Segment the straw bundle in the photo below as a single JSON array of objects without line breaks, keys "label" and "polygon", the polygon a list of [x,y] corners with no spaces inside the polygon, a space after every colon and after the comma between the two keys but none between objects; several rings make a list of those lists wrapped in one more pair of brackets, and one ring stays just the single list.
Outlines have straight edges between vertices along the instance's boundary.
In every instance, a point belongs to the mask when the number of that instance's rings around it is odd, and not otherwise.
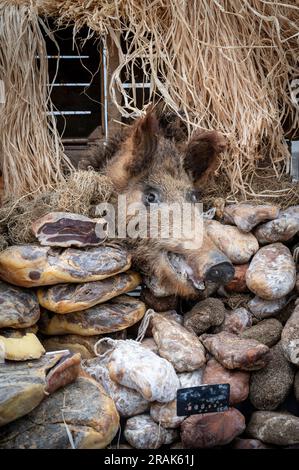
[{"label": "straw bundle", "polygon": [[0,251],[8,244],[16,244],[33,243],[35,239],[31,228],[34,221],[50,212],[56,211],[67,212],[71,212],[88,216],[95,216],[95,208],[99,203],[106,202],[115,202],[115,196],[112,183],[108,177],[92,170],[85,171],[81,170],[72,172],[68,179],[55,185],[52,190],[31,194],[26,194],[19,199],[12,198],[5,203],[0,209]]},{"label": "straw bundle", "polygon": [[54,118],[47,113],[52,108],[47,87],[48,73],[45,43],[42,34],[41,27],[42,23],[36,12],[29,8],[23,6],[19,7],[13,6],[9,1],[1,1],[0,6],[0,79],[4,81],[5,95],[5,102],[0,108],[0,155],[5,197],[19,197],[26,193],[47,190],[54,184],[64,180],[62,163],[69,167],[69,162],[63,152],[59,137],[57,133]]},{"label": "straw bundle", "polygon": [[[281,1],[258,0],[83,0],[79,2],[75,0],[37,0],[29,2],[20,1],[38,6],[40,12],[55,16],[58,24],[74,24],[75,31],[85,24],[98,34],[108,34],[118,47],[120,62],[111,79],[110,92],[115,104],[124,116],[135,116],[139,113],[133,88],[133,99],[122,85],[121,75],[123,71],[130,72],[136,66],[141,66],[146,73],[146,80],[151,83],[150,93],[152,100],[157,95],[162,97],[167,106],[177,112],[182,109],[190,134],[194,128],[218,129],[226,135],[230,142],[229,150],[223,157],[218,173],[222,179],[228,180],[231,197],[254,198],[260,194],[254,185],[260,160],[264,160],[263,168],[272,169],[272,179],[262,183],[267,187],[262,193],[263,197],[289,197],[293,190],[290,184],[280,189],[278,181],[285,172],[289,162],[289,153],[283,138],[285,130],[283,126],[288,118],[290,135],[299,125],[298,108],[292,102],[289,91],[292,78],[298,74],[298,27],[299,9],[292,0]],[[121,50],[120,33],[133,38],[125,56]],[[118,98],[116,91],[120,91],[122,102]]]}]

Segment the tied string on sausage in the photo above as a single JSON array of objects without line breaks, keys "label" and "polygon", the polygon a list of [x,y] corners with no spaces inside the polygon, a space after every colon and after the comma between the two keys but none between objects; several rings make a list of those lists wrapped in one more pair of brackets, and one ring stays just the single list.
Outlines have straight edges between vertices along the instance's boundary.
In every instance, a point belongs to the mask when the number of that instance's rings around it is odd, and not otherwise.
[{"label": "tied string on sausage", "polygon": [[151,320],[156,314],[156,312],[152,309],[148,309],[145,314],[141,322],[139,327],[138,332],[136,339],[137,342],[142,342],[145,336],[147,330],[149,326]]}]

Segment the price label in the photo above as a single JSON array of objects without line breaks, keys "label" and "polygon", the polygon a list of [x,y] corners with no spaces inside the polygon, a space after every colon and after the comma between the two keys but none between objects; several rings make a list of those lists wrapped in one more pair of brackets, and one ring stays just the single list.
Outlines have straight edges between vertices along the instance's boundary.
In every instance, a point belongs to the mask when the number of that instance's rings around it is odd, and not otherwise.
[{"label": "price label", "polygon": [[220,412],[228,410],[229,406],[230,384],[216,384],[214,385],[202,385],[197,387],[193,387],[178,389],[177,394],[177,416],[187,416],[197,414],[216,412]]}]

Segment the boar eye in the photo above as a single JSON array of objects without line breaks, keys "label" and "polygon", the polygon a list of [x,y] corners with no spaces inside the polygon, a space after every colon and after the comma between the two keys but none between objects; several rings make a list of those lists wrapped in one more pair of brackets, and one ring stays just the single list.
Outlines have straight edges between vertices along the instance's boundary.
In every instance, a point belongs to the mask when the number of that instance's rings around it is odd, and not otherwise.
[{"label": "boar eye", "polygon": [[150,188],[144,193],[144,197],[143,198],[146,205],[157,203],[161,202],[160,201],[160,196],[157,190]]}]

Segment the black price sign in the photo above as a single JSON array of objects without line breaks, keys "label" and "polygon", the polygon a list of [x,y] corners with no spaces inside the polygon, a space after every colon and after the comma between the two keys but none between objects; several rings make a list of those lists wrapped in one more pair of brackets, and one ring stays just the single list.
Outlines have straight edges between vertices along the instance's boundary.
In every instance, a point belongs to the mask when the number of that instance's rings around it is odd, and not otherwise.
[{"label": "black price sign", "polygon": [[216,384],[214,385],[202,385],[197,387],[193,387],[178,389],[177,394],[177,416],[187,416],[197,414],[216,412],[220,412],[228,410],[229,406],[230,384]]}]

